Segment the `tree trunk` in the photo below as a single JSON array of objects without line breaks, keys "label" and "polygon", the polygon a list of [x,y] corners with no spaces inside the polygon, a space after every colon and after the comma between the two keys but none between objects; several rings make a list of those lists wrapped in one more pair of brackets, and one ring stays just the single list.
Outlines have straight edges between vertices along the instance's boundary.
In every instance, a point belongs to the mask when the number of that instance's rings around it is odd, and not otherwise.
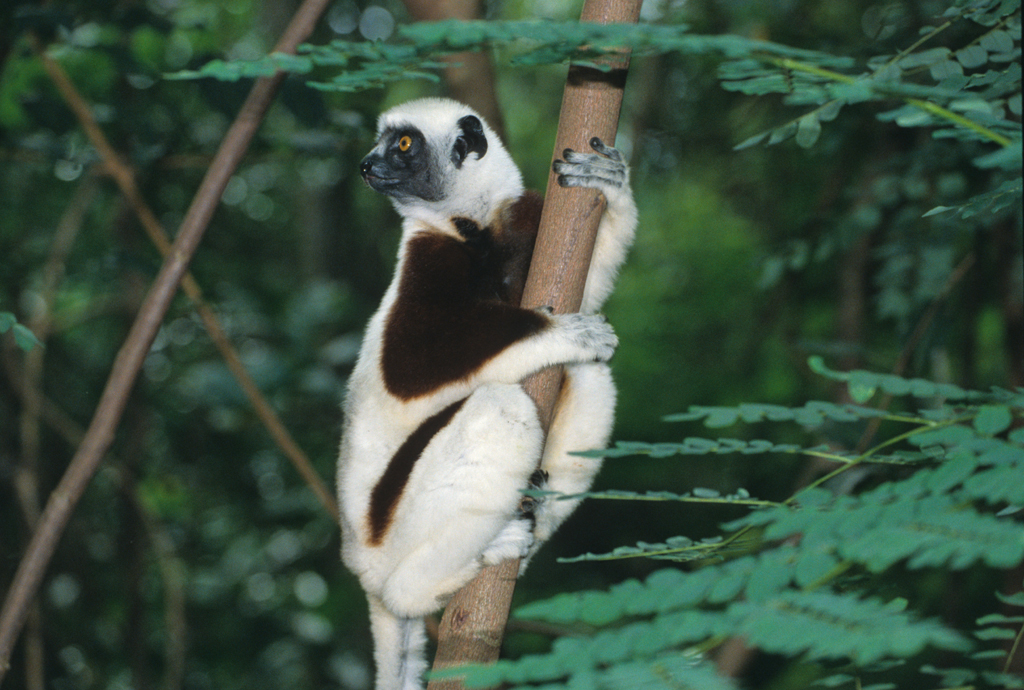
[{"label": "tree trunk", "polygon": [[[525,307],[551,306],[558,314],[578,311],[604,202],[596,190],[561,188],[550,173],[537,240],[522,302]],[[491,663],[498,658],[519,565],[518,559],[485,569],[453,598],[446,608],[441,622],[434,670],[472,663]],[[560,158],[564,149],[589,150],[589,140],[596,136],[607,142],[614,142],[628,66],[628,55],[623,55],[608,72],[570,65],[552,160]],[[641,0],[587,0],[580,21],[600,23],[637,22]],[[523,384],[537,404],[545,429],[549,423],[558,395],[561,379],[561,369],[551,368],[532,377]],[[427,690],[455,690],[464,687],[459,679],[430,682]]]}]

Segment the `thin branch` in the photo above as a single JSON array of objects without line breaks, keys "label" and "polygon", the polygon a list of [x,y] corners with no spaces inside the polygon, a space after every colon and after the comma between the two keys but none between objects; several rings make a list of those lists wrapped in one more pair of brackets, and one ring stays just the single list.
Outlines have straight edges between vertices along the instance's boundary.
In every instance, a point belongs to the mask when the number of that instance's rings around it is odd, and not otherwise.
[{"label": "thin branch", "polygon": [[182,687],[187,657],[186,568],[177,553],[171,535],[161,525],[139,496],[137,488],[129,479],[126,470],[118,470],[118,479],[127,502],[139,520],[146,538],[152,548],[163,588],[164,618],[164,677],[161,686],[164,690],[178,690]]},{"label": "thin branch", "polygon": [[[50,496],[40,522],[17,569],[0,614],[0,683],[9,669],[12,650],[60,537],[73,510],[109,448],[129,395],[171,302],[219,202],[228,181],[242,159],[285,76],[282,72],[257,80],[242,108],[226,135],[183,221],[169,257],[164,263],[118,355],[86,436],[57,487]],[[328,4],[327,0],[304,0],[274,50],[290,53],[309,35]]]},{"label": "thin branch", "polygon": [[[173,540],[158,523],[135,492],[129,489],[123,471],[119,468],[125,464],[108,454],[111,468],[128,497],[131,506],[142,521],[145,532],[153,547],[164,591],[164,618],[167,629],[165,636],[165,666],[163,687],[167,690],[174,690],[180,687],[184,670],[186,646],[185,599],[183,565],[174,548]],[[78,447],[85,435],[85,430],[68,414],[55,403],[40,392],[39,397],[41,417],[49,427],[71,447]],[[11,357],[3,357],[3,369],[15,393],[24,403],[27,393],[24,379],[18,375]]]},{"label": "thin branch", "polygon": [[[561,313],[579,311],[598,224],[605,205],[597,191],[561,188],[550,172],[537,240],[522,303],[526,307],[549,306]],[[473,662],[488,663],[497,659],[507,620],[519,564],[517,559],[485,569],[451,600],[442,617],[438,647],[434,663],[435,670]],[[614,143],[628,63],[627,54],[608,72],[574,66],[569,69],[552,159],[559,157],[565,148],[587,151],[589,138],[596,136]],[[580,21],[597,23],[636,22],[639,16],[641,0],[586,0]],[[542,422],[546,428],[552,417],[562,378],[560,369],[550,368],[525,382],[524,387],[537,404]],[[430,682],[428,690],[454,690],[463,687],[460,679]]]},{"label": "thin branch", "polygon": [[[290,461],[335,522],[340,518],[335,498],[306,455],[298,445],[251,376],[230,341],[214,311],[205,301],[200,286],[191,273],[187,272],[182,278],[181,287],[192,302],[210,337],[261,421],[278,447]],[[90,141],[100,155],[105,167],[133,209],[146,233],[165,259],[171,255],[172,247],[166,233],[136,185],[134,171],[116,152],[96,121],[91,108],[75,87],[62,67],[39,47],[38,41],[33,41],[34,48],[46,71],[66,102],[74,113]]]},{"label": "thin branch", "polygon": [[[29,534],[37,526],[40,514],[39,476],[40,423],[45,349],[44,345],[51,330],[54,295],[63,275],[67,255],[84,222],[85,215],[96,193],[97,185],[95,177],[89,176],[78,186],[55,231],[50,250],[42,272],[42,284],[39,290],[40,305],[27,324],[39,341],[39,345],[25,354],[23,369],[22,403],[20,424],[21,458],[15,472],[14,485]],[[45,685],[45,664],[42,609],[36,600],[28,618],[25,648],[26,690],[42,690]]]}]

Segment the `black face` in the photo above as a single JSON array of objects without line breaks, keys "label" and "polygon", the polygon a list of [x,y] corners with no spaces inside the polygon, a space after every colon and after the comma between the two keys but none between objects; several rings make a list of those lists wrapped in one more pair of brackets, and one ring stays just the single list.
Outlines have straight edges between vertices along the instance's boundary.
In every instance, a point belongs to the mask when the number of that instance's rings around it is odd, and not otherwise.
[{"label": "black face", "polygon": [[[413,126],[387,129],[382,135],[383,154],[376,149],[364,158],[360,165],[360,172],[365,182],[376,191],[400,200],[414,198],[430,201],[439,201],[445,197],[447,172],[438,168],[445,164],[433,155],[421,131]],[[453,145],[448,157],[455,169],[460,169],[469,154],[476,153],[478,159],[485,155],[488,145],[480,119],[468,114],[458,121],[459,135]]]},{"label": "black face", "polygon": [[424,137],[417,128],[402,128],[385,131],[380,139],[385,142],[383,153],[375,151],[366,156],[360,164],[360,172],[365,182],[376,191],[399,199],[413,197],[430,201],[440,200],[443,195]]}]

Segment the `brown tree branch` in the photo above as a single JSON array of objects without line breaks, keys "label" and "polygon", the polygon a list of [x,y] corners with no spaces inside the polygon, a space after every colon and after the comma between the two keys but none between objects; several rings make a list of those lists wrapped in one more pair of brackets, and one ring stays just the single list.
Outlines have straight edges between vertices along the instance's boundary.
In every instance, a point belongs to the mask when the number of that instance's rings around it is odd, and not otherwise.
[{"label": "brown tree branch", "polygon": [[[184,672],[187,636],[184,566],[174,547],[173,540],[149,512],[134,490],[130,490],[124,473],[120,468],[125,463],[108,453],[108,460],[133,510],[137,513],[149,541],[152,545],[164,592],[164,624],[166,629],[164,647],[164,680],[161,686],[167,690],[179,689]],[[72,447],[78,447],[85,435],[85,430],[69,415],[39,391],[40,415],[47,425]],[[17,370],[12,358],[4,351],[2,367],[14,391],[24,402],[28,394],[23,376]]]},{"label": "brown tree branch", "polygon": [[[554,173],[550,173],[536,245],[522,302],[527,307],[551,306],[559,313],[578,311],[604,202],[599,193],[589,189],[569,189],[558,186]],[[434,663],[435,670],[471,663],[490,663],[497,659],[519,567],[519,560],[511,560],[484,570],[455,596],[446,608],[441,622],[438,648]],[[590,150],[589,140],[596,136],[607,142],[614,142],[628,66],[628,56],[624,55],[609,72],[570,65],[552,160],[561,157],[563,149]],[[586,0],[580,22],[608,23],[638,21],[641,0]],[[561,382],[561,371],[554,367],[526,380],[524,387],[537,404],[544,427],[550,422]],[[452,690],[463,687],[459,679],[429,682],[428,690]]]},{"label": "brown tree branch", "polygon": [[[271,437],[334,520],[339,521],[338,508],[333,494],[313,467],[308,457],[298,445],[251,376],[230,341],[214,311],[204,299],[201,288],[192,274],[187,271],[181,281],[182,288],[192,302],[212,341]],[[99,154],[106,169],[134,211],[147,235],[166,260],[171,254],[171,244],[164,229],[137,187],[133,169],[117,153],[96,121],[91,108],[75,87],[63,68],[40,48],[37,41],[32,41],[36,53],[54,84],[75,115],[90,141]]]},{"label": "brown tree branch", "polygon": [[[31,349],[24,357],[22,406],[20,424],[21,458],[15,473],[14,485],[29,533],[36,528],[40,515],[39,479],[40,425],[43,392],[42,383],[45,349],[41,346]],[[51,331],[54,296],[64,273],[66,258],[84,222],[84,218],[97,190],[96,178],[90,175],[79,186],[56,228],[50,251],[42,272],[42,283],[39,292],[41,306],[32,316],[28,325],[43,346]],[[43,618],[39,604],[34,602],[27,623],[25,650],[26,690],[42,690],[45,685]]]},{"label": "brown tree branch", "polygon": [[[285,75],[280,73],[256,81],[239,114],[229,129],[183,221],[169,257],[164,263],[118,355],[86,436],[57,487],[49,498],[38,526],[20,563],[0,614],[0,684],[10,667],[11,653],[60,537],[74,508],[110,446],[129,394],[170,304],[219,202],[228,181],[240,162],[268,109]],[[291,53],[311,32],[328,4],[327,0],[304,0],[275,48],[279,52]]]}]

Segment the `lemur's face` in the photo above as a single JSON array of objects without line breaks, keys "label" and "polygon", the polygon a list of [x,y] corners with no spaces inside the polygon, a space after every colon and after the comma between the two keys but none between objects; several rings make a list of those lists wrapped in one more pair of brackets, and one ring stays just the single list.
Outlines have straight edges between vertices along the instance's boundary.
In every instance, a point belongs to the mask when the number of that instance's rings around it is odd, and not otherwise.
[{"label": "lemur's face", "polygon": [[376,146],[361,162],[360,171],[365,182],[375,191],[399,199],[411,197],[432,201],[443,199],[443,186],[440,182],[431,152],[421,131],[413,126],[384,130]]},{"label": "lemur's face", "polygon": [[447,197],[456,176],[470,153],[476,153],[479,160],[487,152],[487,141],[480,120],[474,116],[468,115],[459,119],[445,137],[433,132],[429,138],[421,129],[410,123],[396,123],[383,129],[376,145],[360,164],[360,172],[365,182],[376,191],[394,198],[398,203],[419,200],[431,202],[443,201]]}]

